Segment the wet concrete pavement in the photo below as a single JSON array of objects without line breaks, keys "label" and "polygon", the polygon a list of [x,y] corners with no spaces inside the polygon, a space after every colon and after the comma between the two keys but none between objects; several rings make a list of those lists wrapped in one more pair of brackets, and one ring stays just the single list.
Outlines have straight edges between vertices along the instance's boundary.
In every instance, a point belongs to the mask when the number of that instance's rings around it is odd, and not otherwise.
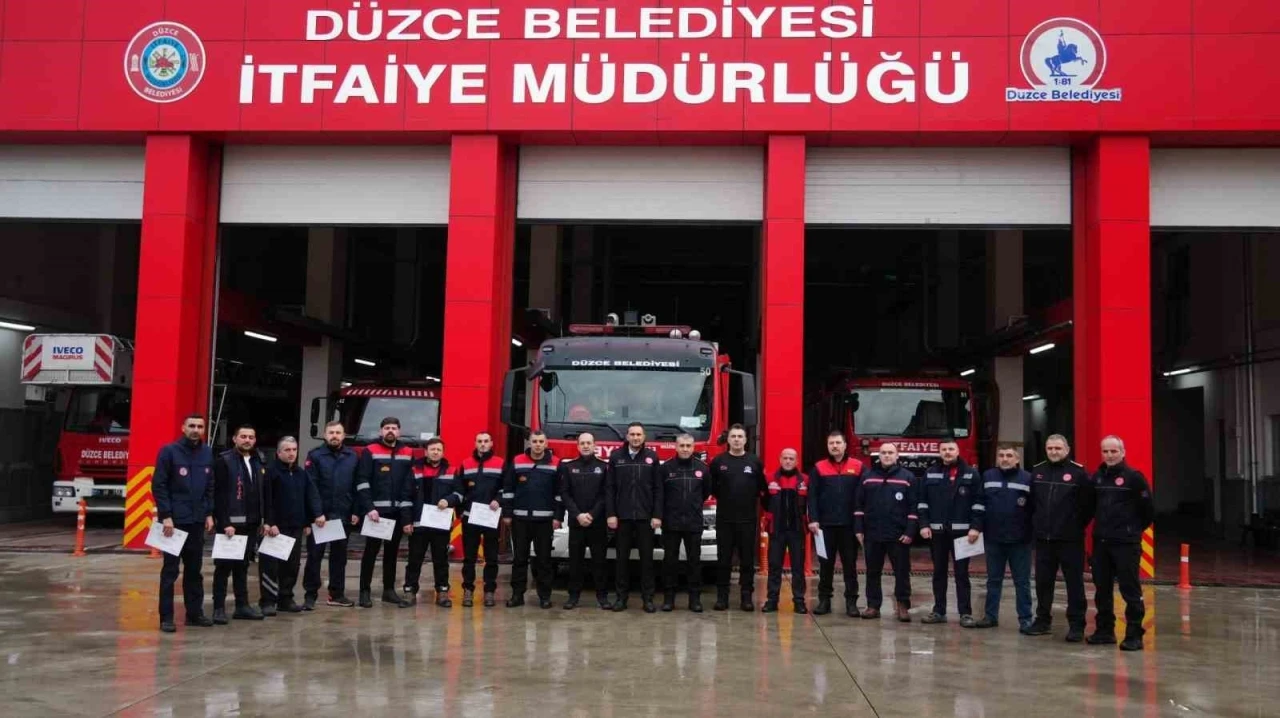
[{"label": "wet concrete pavement", "polygon": [[[564,590],[558,585],[554,609],[395,607],[379,604],[368,610],[319,607],[316,612],[161,635],[157,630],[156,591],[159,562],[135,555],[96,555],[81,559],[47,554],[0,554],[0,716],[80,716],[360,715],[547,716],[952,716],[1275,716],[1280,689],[1280,592],[1266,590],[1148,587],[1148,651],[1134,654],[1062,642],[1064,595],[1058,594],[1054,637],[1027,638],[1017,635],[1011,585],[1005,585],[1001,627],[987,631],[962,630],[956,623],[926,627],[917,622],[931,603],[926,579],[913,579],[916,623],[793,615],[787,601],[781,614],[688,613],[682,595],[673,614],[645,615],[637,607],[621,615],[584,607],[570,613],[559,609]],[[505,566],[499,600],[506,597]],[[206,593],[213,568],[206,562]]]}]

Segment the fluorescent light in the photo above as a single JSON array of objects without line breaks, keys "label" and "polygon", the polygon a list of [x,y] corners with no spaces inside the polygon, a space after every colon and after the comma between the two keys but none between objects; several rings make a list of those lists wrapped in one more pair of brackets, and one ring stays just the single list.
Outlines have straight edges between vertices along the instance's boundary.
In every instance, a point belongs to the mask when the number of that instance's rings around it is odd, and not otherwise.
[{"label": "fluorescent light", "polygon": [[277,342],[278,338],[273,336],[252,331],[246,330],[242,333],[247,337],[273,343]]},{"label": "fluorescent light", "polygon": [[515,347],[523,347],[524,345],[523,341],[516,337],[512,337],[511,342]]},{"label": "fluorescent light", "polygon": [[377,366],[376,362],[370,360],[359,358],[354,359],[354,361],[357,364],[370,367],[375,367]]},{"label": "fluorescent light", "polygon": [[976,373],[976,368],[970,368],[960,372],[959,375],[961,377],[966,377],[972,375]]},{"label": "fluorescent light", "polygon": [[340,383],[340,388],[346,388],[351,386],[352,384],[351,382],[343,381],[341,382]]},{"label": "fluorescent light", "polygon": [[1033,401],[1040,400],[1042,397],[1038,394],[1031,394],[1023,397],[1023,401]]},{"label": "fluorescent light", "polygon": [[1053,349],[1056,345],[1053,343],[1048,343],[1033,348],[1029,350],[1029,353],[1033,355],[1037,354]]},{"label": "fluorescent light", "polygon": [[439,383],[441,380],[437,377],[428,375],[428,376],[423,377],[428,381],[435,382]]},{"label": "fluorescent light", "polygon": [[0,328],[21,331],[33,331],[37,328],[35,326],[12,322],[4,321],[0,321]]},{"label": "fluorescent light", "polygon": [[1192,372],[1194,368],[1188,367],[1169,371],[1163,372],[1163,377],[1172,377],[1187,374]]}]

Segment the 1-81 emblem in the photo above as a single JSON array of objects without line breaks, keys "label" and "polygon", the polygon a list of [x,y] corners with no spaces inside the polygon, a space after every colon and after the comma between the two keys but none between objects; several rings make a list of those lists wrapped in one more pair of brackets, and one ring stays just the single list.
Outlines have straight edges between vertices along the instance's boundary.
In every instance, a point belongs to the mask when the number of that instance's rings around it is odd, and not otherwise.
[{"label": "1-81 emblem", "polygon": [[137,33],[127,46],[124,58],[125,75],[131,87],[140,97],[156,103],[170,103],[181,99],[195,90],[204,74],[205,54],[202,42],[194,32],[184,25],[173,22],[164,21],[150,24]]}]

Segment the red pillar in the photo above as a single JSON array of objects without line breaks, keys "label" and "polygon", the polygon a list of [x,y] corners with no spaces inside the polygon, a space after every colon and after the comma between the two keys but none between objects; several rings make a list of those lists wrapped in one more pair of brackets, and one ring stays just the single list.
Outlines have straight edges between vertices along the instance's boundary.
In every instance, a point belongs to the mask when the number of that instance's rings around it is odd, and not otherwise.
[{"label": "red pillar", "polygon": [[177,437],[184,414],[207,412],[210,381],[220,155],[203,141],[184,135],[149,136],[146,146],[133,383],[133,403],[124,538],[126,547],[141,548],[151,521],[152,500],[150,490],[152,462],[161,446]]},{"label": "red pillar", "polygon": [[[1150,290],[1149,138],[1142,136],[1101,136],[1073,155],[1074,364],[1076,459],[1092,470],[1101,462],[1100,440],[1113,433],[1124,439],[1127,461],[1150,477],[1152,468],[1152,406]],[[1144,537],[1143,576],[1154,573],[1153,534]]]},{"label": "red pillar", "polygon": [[802,449],[804,336],[805,164],[806,146],[804,136],[769,136],[766,151],[765,176],[765,207],[761,257],[762,265],[762,359],[760,368],[761,404],[761,458],[770,466],[776,466],[777,455],[785,448]]},{"label": "red pillar", "polygon": [[499,420],[502,378],[510,363],[511,345],[512,282],[515,211],[516,153],[494,135],[465,135],[452,138],[448,244],[446,270],[442,413],[442,437],[449,443],[451,454],[460,456],[471,448],[476,432],[490,431],[500,451],[505,449],[505,432]]}]

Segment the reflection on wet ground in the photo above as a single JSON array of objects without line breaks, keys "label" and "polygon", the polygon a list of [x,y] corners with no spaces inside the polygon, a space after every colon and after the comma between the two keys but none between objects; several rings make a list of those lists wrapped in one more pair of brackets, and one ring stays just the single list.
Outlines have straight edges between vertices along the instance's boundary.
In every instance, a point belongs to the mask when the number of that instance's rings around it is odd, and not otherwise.
[{"label": "reflection on wet ground", "polygon": [[[1030,638],[1017,635],[1011,585],[1004,588],[1003,625],[990,631],[966,631],[953,622],[943,626],[794,615],[786,601],[780,614],[714,613],[614,614],[586,607],[568,613],[558,608],[565,595],[558,586],[555,609],[439,609],[428,604],[402,610],[381,603],[368,610],[319,607],[316,612],[163,635],[156,630],[157,562],[139,556],[101,555],[82,559],[46,554],[6,554],[0,556],[0,710],[5,717],[106,716],[335,715],[578,716],[913,716],[1275,716],[1280,687],[1280,593],[1264,590],[1148,587],[1147,651],[1134,654],[1062,642],[1064,594],[1058,594],[1054,636]],[[930,606],[928,580],[913,582],[917,620]]]}]

